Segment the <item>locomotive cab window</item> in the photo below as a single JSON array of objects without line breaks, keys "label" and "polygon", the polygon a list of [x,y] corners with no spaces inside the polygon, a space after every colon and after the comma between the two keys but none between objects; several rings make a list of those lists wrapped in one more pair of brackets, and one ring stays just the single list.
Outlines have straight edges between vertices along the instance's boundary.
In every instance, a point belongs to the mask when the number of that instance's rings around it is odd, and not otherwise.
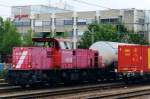
[{"label": "locomotive cab window", "polygon": [[53,42],[34,42],[34,46],[39,47],[55,47],[55,43]]},{"label": "locomotive cab window", "polygon": [[33,45],[37,47],[50,47],[58,49],[60,48],[59,43],[57,40],[49,38],[34,38],[33,41]]},{"label": "locomotive cab window", "polygon": [[33,45],[39,47],[51,47],[57,49],[71,49],[71,42],[64,40],[60,39],[46,38],[34,38],[33,41]]},{"label": "locomotive cab window", "polygon": [[64,41],[60,41],[62,42],[59,42],[60,48],[63,49],[71,49],[69,42]]}]

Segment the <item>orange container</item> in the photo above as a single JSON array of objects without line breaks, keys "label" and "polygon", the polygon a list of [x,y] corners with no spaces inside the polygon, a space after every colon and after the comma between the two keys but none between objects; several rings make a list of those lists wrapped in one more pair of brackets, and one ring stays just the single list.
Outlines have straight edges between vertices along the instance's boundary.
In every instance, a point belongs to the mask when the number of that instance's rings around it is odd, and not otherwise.
[{"label": "orange container", "polygon": [[119,46],[118,49],[118,71],[121,72],[150,72],[150,46],[133,45],[132,45],[128,45],[124,46]]}]

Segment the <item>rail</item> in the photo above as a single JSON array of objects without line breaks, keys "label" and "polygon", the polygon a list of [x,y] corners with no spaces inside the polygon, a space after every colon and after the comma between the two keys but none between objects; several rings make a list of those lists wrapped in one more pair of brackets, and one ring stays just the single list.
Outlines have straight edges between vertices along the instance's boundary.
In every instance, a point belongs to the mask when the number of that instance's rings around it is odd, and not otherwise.
[{"label": "rail", "polygon": [[43,97],[56,96],[68,94],[78,93],[88,91],[98,90],[100,89],[102,90],[107,89],[111,87],[111,88],[115,87],[114,88],[120,87],[125,85],[122,83],[109,83],[107,84],[101,84],[87,85],[66,87],[60,88],[55,88],[39,89],[34,90],[30,89],[29,90],[15,91],[14,89],[14,92],[0,93],[0,98],[4,98],[8,99],[13,98],[26,98],[24,99],[31,98],[38,98]]}]

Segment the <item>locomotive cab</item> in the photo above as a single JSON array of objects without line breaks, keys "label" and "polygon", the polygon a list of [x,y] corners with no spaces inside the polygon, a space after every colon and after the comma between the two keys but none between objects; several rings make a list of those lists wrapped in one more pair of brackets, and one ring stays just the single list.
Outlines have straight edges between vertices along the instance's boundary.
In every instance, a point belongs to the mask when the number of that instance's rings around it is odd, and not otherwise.
[{"label": "locomotive cab", "polygon": [[63,59],[62,58],[63,54],[67,53],[66,52],[68,53],[69,51],[69,57],[71,54],[71,57],[68,58],[71,58],[72,57],[72,51],[70,45],[70,41],[66,39],[50,38],[33,38],[34,46],[39,47],[43,47],[49,49],[51,49],[51,52],[47,52],[52,54],[48,55],[51,56],[52,62],[52,68],[59,69],[61,68]]},{"label": "locomotive cab", "polygon": [[69,40],[65,39],[58,39],[54,38],[56,39],[52,38],[35,38],[31,39],[33,40],[33,45],[37,47],[49,47],[57,49],[71,49],[71,42]]}]

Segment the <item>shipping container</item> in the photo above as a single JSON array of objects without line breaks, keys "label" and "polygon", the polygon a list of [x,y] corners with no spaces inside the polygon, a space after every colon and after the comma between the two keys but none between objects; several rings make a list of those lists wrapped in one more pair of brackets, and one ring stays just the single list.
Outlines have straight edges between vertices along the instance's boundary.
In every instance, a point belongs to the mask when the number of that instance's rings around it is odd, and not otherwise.
[{"label": "shipping container", "polygon": [[149,62],[150,58],[150,46],[146,46],[137,45],[133,46],[119,46],[118,57],[118,71],[121,72],[134,72],[139,73],[137,72],[141,73],[146,72],[150,72],[150,60]]}]

